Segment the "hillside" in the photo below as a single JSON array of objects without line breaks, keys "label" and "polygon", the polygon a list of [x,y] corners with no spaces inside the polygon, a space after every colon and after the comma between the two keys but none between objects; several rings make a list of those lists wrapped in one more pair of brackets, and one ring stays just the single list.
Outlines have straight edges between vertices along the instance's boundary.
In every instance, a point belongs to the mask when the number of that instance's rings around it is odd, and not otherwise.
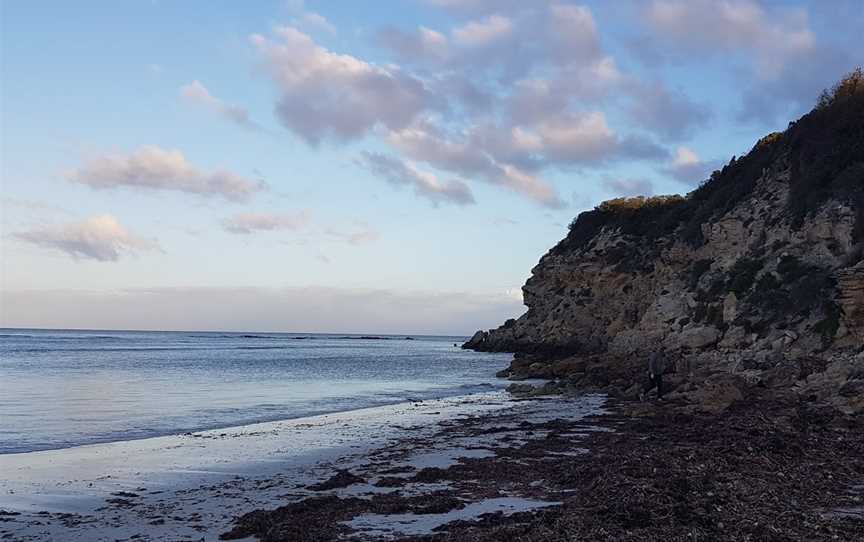
[{"label": "hillside", "polygon": [[823,95],[815,108],[781,132],[760,139],[746,156],[735,158],[686,197],[674,196],[610,200],[580,215],[571,223],[568,235],[540,259],[522,290],[527,312],[496,329],[477,332],[464,347],[478,350],[518,352],[510,375],[548,375],[548,365],[565,357],[572,363],[599,355],[628,360],[661,345],[698,367],[743,374],[758,380],[764,371],[816,359],[822,368],[840,360],[851,360],[844,374],[863,364],[859,351],[864,343],[864,79],[859,69]]}]

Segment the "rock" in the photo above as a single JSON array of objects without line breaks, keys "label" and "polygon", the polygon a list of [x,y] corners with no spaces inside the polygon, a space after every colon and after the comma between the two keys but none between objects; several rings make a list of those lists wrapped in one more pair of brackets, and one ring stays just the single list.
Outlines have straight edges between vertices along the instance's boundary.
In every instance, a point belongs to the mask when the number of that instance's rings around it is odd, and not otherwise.
[{"label": "rock", "polygon": [[489,332],[482,330],[478,330],[467,342],[462,345],[462,348],[469,349],[481,350],[488,337]]},{"label": "rock", "polygon": [[738,300],[736,294],[733,292],[729,292],[725,297],[723,301],[723,321],[728,323],[734,321],[738,313],[737,309],[738,305]]},{"label": "rock", "polygon": [[721,335],[718,329],[710,327],[698,327],[683,330],[678,337],[678,342],[680,346],[693,349],[700,349],[715,344]]},{"label": "rock", "polygon": [[[848,182],[826,177],[817,188],[796,181],[796,164],[830,163],[847,167],[860,161],[858,140],[864,131],[864,116],[855,113],[844,130],[834,130],[826,116],[809,116],[806,122],[790,124],[787,132],[764,139],[749,154],[720,169],[706,185],[705,194],[727,194],[730,198],[696,197],[622,198],[603,203],[575,218],[566,237],[541,257],[521,291],[527,311],[496,329],[476,332],[464,347],[490,351],[510,351],[527,356],[514,359],[509,371],[500,373],[510,378],[577,378],[584,388],[632,390],[617,367],[578,363],[606,355],[625,362],[657,347],[687,350],[696,374],[742,371],[750,383],[804,386],[781,370],[765,379],[765,374],[789,359],[814,357],[829,364],[846,348],[858,350],[864,342],[864,263],[858,238],[862,211],[860,198],[849,198]],[[829,379],[819,385],[818,396],[837,395],[844,382]],[[717,384],[712,393],[734,397],[735,390]]]},{"label": "rock", "polygon": [[339,469],[337,473],[327,480],[319,483],[307,486],[307,489],[314,491],[322,491],[347,487],[351,485],[365,482],[365,480],[347,470],[343,470]]},{"label": "rock", "polygon": [[506,389],[506,391],[512,394],[517,395],[525,395],[529,394],[534,390],[534,386],[530,384],[521,384],[515,383],[509,385]]},{"label": "rock", "polygon": [[743,379],[727,374],[715,374],[696,386],[694,390],[687,393],[686,398],[695,404],[697,410],[715,414],[723,411],[737,401],[743,400],[744,396],[742,389],[747,385]]},{"label": "rock", "polygon": [[748,337],[743,327],[737,326],[733,326],[728,329],[721,340],[717,345],[723,348],[728,348],[732,349],[740,347],[747,344]]}]

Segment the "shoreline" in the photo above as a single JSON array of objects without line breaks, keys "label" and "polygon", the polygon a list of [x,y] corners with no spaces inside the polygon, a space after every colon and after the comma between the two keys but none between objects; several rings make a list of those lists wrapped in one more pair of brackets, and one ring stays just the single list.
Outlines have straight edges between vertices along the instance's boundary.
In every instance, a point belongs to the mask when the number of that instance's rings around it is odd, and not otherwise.
[{"label": "shoreline", "polygon": [[[68,446],[44,448],[20,451],[0,452],[0,465],[5,457],[21,456],[30,454],[60,452],[93,446],[118,445],[124,443],[164,438],[169,438],[204,433],[236,432],[245,428],[325,417],[329,416],[348,415],[381,408],[399,407],[403,405],[459,398],[504,391],[507,386],[497,381],[483,382],[472,385],[463,384],[455,388],[431,389],[413,392],[409,391],[400,392],[406,396],[398,400],[382,400],[378,402],[370,401],[366,405],[361,404],[344,409],[314,411],[291,417],[262,418],[225,425],[219,424],[190,429],[180,429],[176,431],[123,438],[106,437],[106,440],[97,440],[73,444]],[[457,389],[463,393],[451,393]],[[440,396],[445,391],[452,392]]]},{"label": "shoreline", "polygon": [[426,434],[442,423],[526,405],[500,390],[458,397],[362,409],[340,413],[180,435],[0,456],[0,469],[5,473],[0,483],[0,539],[31,540],[113,540],[145,533],[157,541],[161,537],[215,540],[233,518],[255,506],[275,506],[284,502],[285,491],[297,491],[329,472],[332,464],[363,460],[367,455],[414,435]]},{"label": "shoreline", "polygon": [[[505,412],[487,413],[483,420],[465,421],[441,429],[434,440],[482,438],[522,430],[521,438],[499,438],[482,446],[487,453],[477,457],[465,457],[448,466],[396,471],[398,476],[380,477],[393,469],[376,470],[377,486],[397,491],[354,497],[328,493],[272,509],[253,512],[241,517],[221,539],[232,540],[254,536],[265,542],[351,540],[355,541],[398,540],[405,542],[538,542],[576,540],[640,541],[645,540],[857,540],[864,531],[864,425],[860,418],[847,417],[828,408],[773,399],[760,399],[738,403],[721,414],[688,412],[682,404],[609,401],[604,412],[577,419],[512,419]],[[371,480],[368,473],[337,473],[330,482],[349,485]],[[495,507],[503,499],[516,499],[517,505],[503,509]]]},{"label": "shoreline", "polygon": [[[258,457],[257,467],[245,472],[229,468],[222,479],[185,487],[135,487],[131,480],[113,481],[124,488],[102,496],[103,501],[89,513],[31,512],[12,516],[0,500],[0,539],[30,540],[262,540],[266,541],[397,540],[416,542],[463,542],[584,540],[852,540],[864,531],[864,422],[823,406],[769,397],[747,398],[718,413],[692,411],[684,401],[634,402],[595,394],[522,398],[498,392],[460,399],[412,404],[394,418],[394,409],[374,409],[381,417],[329,420],[324,433],[337,428],[356,430],[354,440],[337,436],[333,442],[342,446],[321,449],[292,466],[283,459]],[[216,437],[207,442],[229,442],[236,439]]]}]

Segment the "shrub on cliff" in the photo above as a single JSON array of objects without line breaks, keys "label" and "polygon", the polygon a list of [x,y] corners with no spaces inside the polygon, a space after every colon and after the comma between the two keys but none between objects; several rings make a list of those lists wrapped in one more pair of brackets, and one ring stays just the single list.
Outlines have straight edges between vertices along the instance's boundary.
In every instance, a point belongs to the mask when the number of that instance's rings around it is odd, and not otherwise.
[{"label": "shrub on cliff", "polygon": [[829,91],[824,92],[816,108],[791,126],[787,132],[789,141],[792,173],[791,182],[790,207],[796,225],[800,225],[806,216],[829,198],[834,197],[857,204],[864,195],[864,75],[860,67],[846,76]]},{"label": "shrub on cliff", "polygon": [[864,71],[860,66],[846,75],[831,88],[823,90],[818,99],[816,109],[824,109],[830,107],[838,102],[849,100],[860,94],[864,94]]},{"label": "shrub on cliff", "polygon": [[785,167],[787,157],[791,169],[789,211],[794,226],[799,228],[806,216],[832,197],[847,201],[858,206],[860,215],[855,229],[858,239],[864,238],[864,214],[859,209],[864,198],[864,74],[859,67],[839,81],[831,90],[825,91],[812,111],[790,125],[786,132],[769,134],[758,141],[747,155],[733,159],[685,198],[673,196],[621,198],[602,203],[592,210],[582,213],[571,222],[568,236],[552,249],[554,253],[585,248],[604,227],[618,228],[624,234],[651,240],[674,233],[695,247],[704,244],[702,226],[729,211],[752,194],[757,182],[769,167]]}]

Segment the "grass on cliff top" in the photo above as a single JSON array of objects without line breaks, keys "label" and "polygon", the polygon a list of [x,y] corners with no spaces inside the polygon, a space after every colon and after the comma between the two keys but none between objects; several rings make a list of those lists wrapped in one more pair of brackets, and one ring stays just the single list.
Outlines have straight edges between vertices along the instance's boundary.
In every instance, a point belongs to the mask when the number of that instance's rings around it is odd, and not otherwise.
[{"label": "grass on cliff top", "polygon": [[833,197],[850,202],[857,208],[856,240],[864,240],[864,72],[859,68],[844,77],[829,90],[823,92],[813,110],[789,126],[785,132],[769,134],[758,141],[747,155],[732,160],[686,197],[668,196],[620,198],[601,203],[595,209],[582,213],[571,222],[568,235],[551,252],[557,253],[584,248],[605,227],[619,229],[623,234],[635,236],[650,241],[673,234],[694,246],[701,246],[704,242],[701,226],[728,212],[740,202],[750,196],[763,173],[772,167],[783,167],[787,158],[791,169],[790,194],[787,211],[794,227],[800,227],[807,215],[817,210],[824,202]]}]

